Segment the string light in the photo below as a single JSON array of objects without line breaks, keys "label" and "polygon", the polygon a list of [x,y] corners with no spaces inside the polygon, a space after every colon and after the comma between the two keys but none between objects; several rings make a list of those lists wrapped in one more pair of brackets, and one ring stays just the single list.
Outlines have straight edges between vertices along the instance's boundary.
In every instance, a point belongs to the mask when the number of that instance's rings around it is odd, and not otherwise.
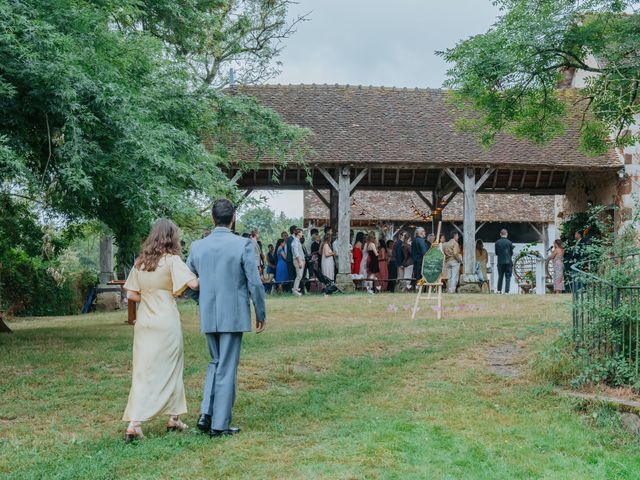
[{"label": "string light", "polygon": [[[420,218],[424,221],[427,222],[431,222],[433,217],[433,211],[428,214],[427,214],[421,211],[416,207],[414,202],[412,202],[411,207],[415,215]],[[437,208],[435,212],[439,212]]]}]

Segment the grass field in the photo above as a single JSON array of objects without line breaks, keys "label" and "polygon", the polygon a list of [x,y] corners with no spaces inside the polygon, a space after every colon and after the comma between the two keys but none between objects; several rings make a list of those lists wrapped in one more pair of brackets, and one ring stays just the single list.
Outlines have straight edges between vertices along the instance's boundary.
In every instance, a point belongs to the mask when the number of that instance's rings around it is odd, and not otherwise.
[{"label": "grass field", "polygon": [[[408,295],[347,296],[269,299],[269,322],[265,334],[246,334],[239,373],[239,392],[233,424],[243,427],[240,436],[214,440],[194,432],[164,434],[164,417],[145,425],[146,441],[126,446],[121,439],[125,425],[120,419],[128,396],[133,328],[122,323],[126,313],[23,320],[11,323],[14,335],[0,335],[1,368],[0,387],[0,477],[12,479],[58,478],[63,479],[163,479],[167,478],[334,479],[521,479],[544,478],[573,479],[640,479],[640,453],[638,442],[625,435],[614,423],[596,422],[593,415],[583,415],[572,401],[556,397],[529,374],[528,360],[570,323],[566,296],[448,296],[446,318],[437,322],[426,303],[414,322],[405,308],[414,298]],[[185,336],[185,381],[190,412],[184,420],[194,426],[207,359],[204,337],[199,332],[195,305],[181,305]],[[490,363],[516,363],[505,370]]]}]

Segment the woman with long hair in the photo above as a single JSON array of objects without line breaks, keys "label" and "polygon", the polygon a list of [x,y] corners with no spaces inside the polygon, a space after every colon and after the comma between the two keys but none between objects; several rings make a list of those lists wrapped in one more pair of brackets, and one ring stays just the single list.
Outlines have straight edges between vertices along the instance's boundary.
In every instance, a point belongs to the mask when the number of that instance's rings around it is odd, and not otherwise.
[{"label": "woman with long hair", "polygon": [[553,277],[554,293],[564,293],[564,261],[565,249],[562,240],[556,239],[554,242],[554,247],[550,258],[553,263]]},{"label": "woman with long hair", "polygon": [[388,280],[389,276],[388,263],[389,259],[385,240],[382,237],[379,241],[378,250],[379,253],[378,258],[378,262],[379,272],[377,276],[378,280],[376,288],[379,287],[380,291],[387,291],[388,285]]},{"label": "woman with long hair", "polygon": [[379,272],[379,265],[378,252],[376,244],[376,234],[372,230],[367,237],[364,249],[367,255],[366,274],[367,281],[366,283],[368,291],[373,288]]},{"label": "woman with long hair", "polygon": [[332,248],[332,237],[331,233],[327,233],[322,244],[321,249],[322,258],[321,259],[321,268],[323,275],[327,277],[334,282],[335,279],[335,260],[334,258],[336,254]]},{"label": "woman with long hair", "polygon": [[[447,261],[443,262],[443,268],[441,277],[441,281],[443,284],[443,291],[447,291],[448,275],[448,270]],[[446,242],[446,235],[441,233],[440,237],[438,247],[443,254],[444,254],[444,245]]]},{"label": "woman with long hair", "polygon": [[198,289],[199,282],[180,257],[179,231],[174,223],[166,219],[160,219],[153,226],[132,269],[124,286],[129,301],[140,302],[137,312],[137,318],[134,328],[132,374],[132,383],[123,419],[129,422],[125,435],[126,442],[144,438],[141,423],[159,415],[169,415],[167,430],[185,431],[188,427],[179,418],[187,409],[183,378],[184,355],[180,317],[174,297],[181,295],[187,288]]},{"label": "woman with long hair", "polygon": [[486,284],[489,288],[488,266],[487,268],[489,259],[487,250],[484,247],[484,242],[479,238],[476,242],[476,261],[477,269],[482,276],[481,280],[482,283],[483,290]]},{"label": "woman with long hair", "polygon": [[355,241],[353,245],[352,256],[353,260],[351,272],[353,274],[360,274],[361,265],[363,253],[364,241],[364,232],[358,232],[355,237]]},{"label": "woman with long hair", "polygon": [[288,272],[286,262],[286,244],[284,238],[279,238],[276,243],[276,253],[277,261],[276,265],[275,282],[277,286],[279,294],[283,291],[283,287],[289,279],[288,276]]}]

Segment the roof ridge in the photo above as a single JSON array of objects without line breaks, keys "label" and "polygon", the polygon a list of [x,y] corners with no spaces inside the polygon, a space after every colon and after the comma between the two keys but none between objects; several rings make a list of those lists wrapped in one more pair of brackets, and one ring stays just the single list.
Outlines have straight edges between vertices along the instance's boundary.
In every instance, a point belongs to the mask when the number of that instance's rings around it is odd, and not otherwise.
[{"label": "roof ridge", "polygon": [[263,84],[246,84],[236,86],[240,89],[245,88],[270,88],[277,89],[288,88],[313,88],[336,89],[376,90],[383,91],[385,90],[415,92],[430,92],[443,93],[449,90],[445,88],[421,87],[376,85],[350,84],[349,83],[343,84],[335,83],[331,84],[327,83],[290,83],[286,84],[276,83],[265,83]]}]

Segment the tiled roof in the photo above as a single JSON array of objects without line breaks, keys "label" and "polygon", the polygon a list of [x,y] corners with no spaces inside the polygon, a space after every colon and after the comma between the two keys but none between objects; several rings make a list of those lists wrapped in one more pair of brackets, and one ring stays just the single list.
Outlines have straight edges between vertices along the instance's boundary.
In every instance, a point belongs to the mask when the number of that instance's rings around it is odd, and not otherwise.
[{"label": "tiled roof", "polygon": [[[506,134],[499,134],[494,145],[484,150],[472,134],[460,132],[455,126],[456,110],[447,100],[447,92],[439,89],[402,89],[378,87],[311,85],[262,85],[237,87],[239,92],[256,97],[261,104],[272,108],[289,123],[309,128],[314,132],[310,142],[315,154],[308,160],[312,164],[391,164],[410,167],[418,165],[451,166],[473,165],[521,168],[572,169],[606,169],[620,166],[620,161],[613,150],[604,156],[590,157],[579,151],[579,127],[582,113],[576,110],[571,118],[565,134],[544,145],[535,144],[526,140],[518,140]],[[561,94],[571,98],[574,93],[564,89]]]},{"label": "tiled roof", "polygon": [[[550,223],[554,221],[554,196],[534,196],[523,194],[487,194],[479,193],[476,198],[476,222],[519,222]],[[419,197],[413,192],[388,192],[356,190],[352,197],[351,217],[353,221],[392,221],[411,222],[422,221],[413,208],[424,214],[430,214],[429,209]],[[328,208],[324,205],[312,191],[304,191],[304,220],[328,220],[329,214]],[[463,221],[463,203],[462,195],[458,194],[442,211],[444,221]],[[328,192],[324,191],[324,196],[328,199]]]}]

